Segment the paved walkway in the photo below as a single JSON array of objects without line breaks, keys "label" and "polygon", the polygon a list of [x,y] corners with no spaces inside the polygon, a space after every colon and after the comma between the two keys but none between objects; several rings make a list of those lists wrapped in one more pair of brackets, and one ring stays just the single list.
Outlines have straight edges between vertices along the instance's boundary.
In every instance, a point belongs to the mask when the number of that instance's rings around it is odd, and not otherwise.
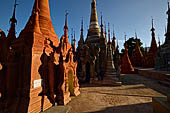
[{"label": "paved walkway", "polygon": [[53,107],[41,113],[69,113],[67,112],[71,109],[67,106],[57,106]]},{"label": "paved walkway", "polygon": [[[157,81],[149,79],[139,75],[122,75],[121,78],[122,83],[123,81],[123,86],[115,86],[109,82],[109,84],[101,84],[103,85],[97,84],[90,84],[92,85],[87,84],[81,85],[81,93],[78,97],[74,98],[72,98],[72,101],[67,105],[63,107],[67,110],[61,113],[63,113],[67,111],[69,113],[151,113],[153,112],[152,107],[152,97],[163,97],[168,94],[170,94],[170,88],[162,86],[157,83]],[[58,113],[57,110],[53,112],[45,112],[48,113]],[[108,76],[106,81],[112,80],[112,78],[109,79]]]}]

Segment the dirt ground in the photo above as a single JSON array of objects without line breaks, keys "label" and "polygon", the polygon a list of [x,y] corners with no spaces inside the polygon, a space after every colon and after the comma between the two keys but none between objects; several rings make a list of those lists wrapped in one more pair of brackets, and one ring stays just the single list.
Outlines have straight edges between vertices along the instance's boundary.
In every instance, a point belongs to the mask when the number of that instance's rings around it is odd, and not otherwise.
[{"label": "dirt ground", "polygon": [[[104,85],[98,84],[90,84],[92,85],[86,84],[82,84],[80,90],[81,90],[81,94],[77,97],[76,98],[72,98],[72,101],[66,106],[70,109],[68,113],[153,113],[152,104],[152,97],[163,97],[170,93],[170,88],[162,86],[163,85],[158,84],[158,81],[151,79],[138,75],[121,75],[122,86],[115,86],[111,84],[112,80],[113,77],[108,77],[104,80],[110,84],[102,84]],[[103,83],[105,82],[100,82]]]}]

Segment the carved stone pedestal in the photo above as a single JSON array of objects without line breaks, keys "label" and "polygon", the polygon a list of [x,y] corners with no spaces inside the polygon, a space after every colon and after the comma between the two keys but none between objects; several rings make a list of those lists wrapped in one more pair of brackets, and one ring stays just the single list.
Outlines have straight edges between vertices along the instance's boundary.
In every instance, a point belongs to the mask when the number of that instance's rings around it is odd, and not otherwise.
[{"label": "carved stone pedestal", "polygon": [[65,105],[71,101],[70,95],[69,91],[68,93],[66,93],[62,95],[58,95],[56,99],[58,100],[56,100],[58,105]]},{"label": "carved stone pedestal", "polygon": [[75,87],[77,88],[74,88],[74,95],[72,96],[78,96],[80,94],[80,90],[79,87]]}]

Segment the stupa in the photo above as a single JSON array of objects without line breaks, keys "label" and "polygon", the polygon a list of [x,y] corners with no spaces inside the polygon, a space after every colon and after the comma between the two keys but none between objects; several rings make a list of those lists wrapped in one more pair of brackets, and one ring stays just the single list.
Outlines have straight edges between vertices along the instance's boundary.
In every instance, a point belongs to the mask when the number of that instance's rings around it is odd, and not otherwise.
[{"label": "stupa", "polygon": [[137,35],[135,32],[136,40],[136,46],[134,51],[133,52],[131,59],[132,59],[132,63],[133,67],[142,67],[142,62],[143,56],[141,50],[140,51],[139,41],[137,37]]},{"label": "stupa", "polygon": [[107,75],[111,75],[109,74],[113,75],[115,71],[115,69],[113,59],[113,50],[112,52],[113,48],[112,50],[112,45],[110,37],[110,27],[108,23],[108,35],[109,39],[107,47],[107,57],[106,66],[106,70],[105,74]]},{"label": "stupa", "polygon": [[124,45],[125,49],[124,54],[121,60],[121,74],[130,74],[134,72],[134,69],[129,58],[128,53],[127,45],[126,40],[126,34],[125,37],[125,44]]}]

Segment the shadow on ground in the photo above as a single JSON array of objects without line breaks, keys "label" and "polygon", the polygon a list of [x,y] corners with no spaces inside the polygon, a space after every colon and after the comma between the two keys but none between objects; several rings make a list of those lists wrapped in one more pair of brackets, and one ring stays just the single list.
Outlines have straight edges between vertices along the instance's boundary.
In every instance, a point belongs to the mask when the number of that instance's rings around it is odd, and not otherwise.
[{"label": "shadow on ground", "polygon": [[131,74],[127,75],[123,75],[121,76],[121,80],[124,86],[125,85],[132,85],[145,84],[143,85],[147,88],[150,88],[162,94],[166,95],[170,94],[170,88],[159,84],[158,82],[159,81],[151,78],[148,78],[141,75]]},{"label": "shadow on ground", "polygon": [[144,97],[149,98],[156,97],[158,96],[147,96],[143,95],[129,94],[123,94],[115,93],[117,94],[109,93],[105,93],[97,91],[89,91],[89,93],[97,93],[106,95],[119,96],[126,96],[139,97]]},{"label": "shadow on ground", "polygon": [[[82,83],[80,84],[80,88],[91,87],[117,87],[115,85],[109,84],[96,84],[92,83],[94,84]],[[102,82],[101,80],[100,82]]]},{"label": "shadow on ground", "polygon": [[[162,94],[166,95],[170,94],[170,88],[165,86],[163,86],[159,84],[158,85],[158,80],[153,79],[144,77],[144,76],[139,75],[135,74],[124,74],[126,75],[121,75],[120,80],[123,83],[121,84],[125,86],[130,85],[137,85],[142,84],[145,86],[130,88],[128,89],[137,89],[146,88],[150,88]],[[116,87],[116,85],[108,83],[108,84],[106,83],[102,84],[104,82],[104,81],[99,81],[97,82],[102,83],[100,84],[96,84],[82,83],[80,84],[80,88],[91,87]],[[105,78],[103,79],[105,80]]]},{"label": "shadow on ground", "polygon": [[85,112],[88,113],[153,113],[152,107],[152,103],[143,103],[141,104],[127,105],[122,106],[118,106],[108,107],[102,110],[98,111],[90,112]]}]

